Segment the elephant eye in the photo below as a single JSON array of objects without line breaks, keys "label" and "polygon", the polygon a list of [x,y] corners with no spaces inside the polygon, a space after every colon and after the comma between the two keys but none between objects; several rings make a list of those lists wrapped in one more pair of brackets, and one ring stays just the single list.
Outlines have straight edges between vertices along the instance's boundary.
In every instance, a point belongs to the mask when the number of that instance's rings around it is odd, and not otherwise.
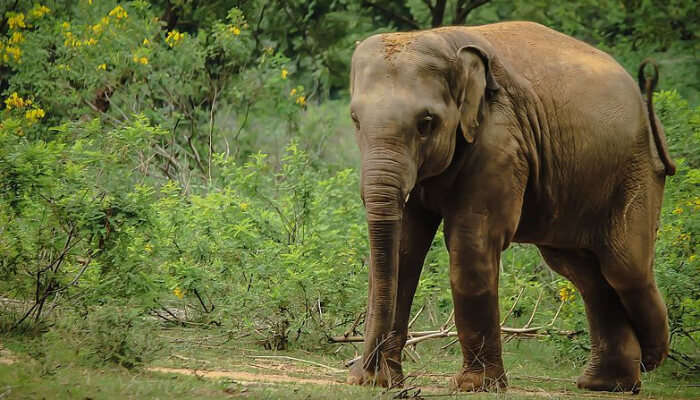
[{"label": "elephant eye", "polygon": [[432,115],[428,114],[427,113],[424,117],[419,120],[418,125],[418,131],[420,135],[424,137],[430,134],[432,130],[433,126],[433,121],[434,119]]},{"label": "elephant eye", "polygon": [[354,124],[356,129],[358,130],[360,129],[360,125],[359,120],[356,113],[355,112],[351,112],[351,118]]}]

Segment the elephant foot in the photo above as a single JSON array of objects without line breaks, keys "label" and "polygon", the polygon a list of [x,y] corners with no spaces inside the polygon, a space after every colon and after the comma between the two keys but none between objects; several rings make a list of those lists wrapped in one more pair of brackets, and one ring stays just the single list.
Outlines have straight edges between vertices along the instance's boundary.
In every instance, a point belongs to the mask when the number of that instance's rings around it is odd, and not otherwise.
[{"label": "elephant foot", "polygon": [[598,363],[589,363],[585,371],[577,380],[577,384],[578,388],[594,391],[627,392],[638,393],[641,388],[639,360],[625,357],[626,358],[609,358]]},{"label": "elephant foot", "polygon": [[667,356],[669,352],[669,346],[667,344],[660,346],[654,346],[646,347],[642,346],[642,372],[649,372],[653,370],[659,366],[663,362]]},{"label": "elephant foot", "polygon": [[351,369],[347,381],[348,384],[357,385],[378,386],[391,388],[392,387],[400,387],[404,380],[400,364],[392,360],[388,360],[384,359],[384,362],[379,363],[375,368],[365,369],[363,360],[358,360]]},{"label": "elephant foot", "polygon": [[507,386],[507,380],[503,367],[480,370],[470,370],[464,369],[453,378],[452,384],[457,391],[482,392],[491,391],[496,392],[505,390]]}]

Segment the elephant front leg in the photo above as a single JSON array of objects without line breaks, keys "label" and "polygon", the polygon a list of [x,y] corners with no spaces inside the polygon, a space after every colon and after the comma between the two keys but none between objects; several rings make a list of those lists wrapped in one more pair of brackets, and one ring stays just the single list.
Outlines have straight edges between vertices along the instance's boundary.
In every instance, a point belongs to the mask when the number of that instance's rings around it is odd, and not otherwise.
[{"label": "elephant front leg", "polygon": [[[398,286],[397,290],[396,307],[392,329],[380,342],[373,345],[373,350],[374,357],[357,361],[352,368],[347,383],[356,384],[374,384],[387,387],[401,385],[404,379],[401,363],[401,354],[407,338],[409,317],[413,299],[418,283],[424,260],[440,222],[440,217],[426,211],[411,199],[404,209],[399,257]],[[369,286],[369,301],[373,300],[371,280]],[[366,332],[373,330],[369,325],[370,318],[366,318],[368,322],[365,327]],[[364,346],[371,346],[369,342]]]},{"label": "elephant front leg", "polygon": [[498,300],[498,264],[502,243],[489,243],[486,239],[489,235],[479,228],[484,226],[486,216],[474,215],[475,219],[472,223],[451,228],[447,240],[450,257],[450,275],[455,311],[455,322],[464,357],[461,371],[454,377],[454,383],[458,390],[469,391],[486,391],[503,389],[508,385],[502,361]]}]

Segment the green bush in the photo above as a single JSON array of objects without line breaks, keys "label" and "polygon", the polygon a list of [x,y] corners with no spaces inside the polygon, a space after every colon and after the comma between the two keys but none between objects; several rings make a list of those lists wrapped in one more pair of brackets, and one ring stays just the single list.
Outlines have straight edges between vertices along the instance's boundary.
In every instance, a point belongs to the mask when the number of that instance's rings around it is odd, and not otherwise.
[{"label": "green bush", "polygon": [[697,328],[700,324],[700,158],[697,150],[700,146],[700,106],[692,107],[674,91],[664,91],[654,95],[659,116],[663,123],[672,153],[678,165],[678,171],[676,175],[667,179],[664,201],[656,249],[656,277],[668,307],[672,338],[672,346],[677,351],[688,351],[697,358],[698,354],[697,342],[700,338],[700,332]]}]

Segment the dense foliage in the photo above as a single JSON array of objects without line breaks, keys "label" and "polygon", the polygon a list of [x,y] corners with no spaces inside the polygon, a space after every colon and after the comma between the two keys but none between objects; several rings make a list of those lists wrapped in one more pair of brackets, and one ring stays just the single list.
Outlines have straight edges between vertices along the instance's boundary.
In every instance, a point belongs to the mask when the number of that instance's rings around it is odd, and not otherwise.
[{"label": "dense foliage", "polygon": [[[654,54],[662,66],[662,90],[655,95],[657,109],[680,170],[668,182],[657,248],[656,273],[670,310],[675,356],[684,363],[697,365],[700,313],[700,109],[697,105],[698,64],[689,53],[697,47],[698,20],[693,2],[581,0],[571,4],[552,1],[435,1],[380,2],[345,0],[324,2],[286,1],[143,1],[86,0],[34,2],[19,0],[0,4],[0,89],[3,103],[0,117],[0,330],[9,332],[74,330],[91,360],[113,361],[129,367],[139,364],[154,346],[130,333],[135,329],[153,329],[153,320],[206,327],[212,324],[255,335],[264,347],[317,346],[329,335],[344,331],[365,307],[368,247],[362,207],[358,194],[357,154],[347,112],[346,76],[354,42],[373,32],[424,27],[453,22],[481,23],[507,19],[532,19],[607,49],[632,71],[645,56]],[[586,327],[582,303],[573,286],[547,269],[533,248],[515,245],[502,258],[501,302],[514,324],[538,307],[537,322],[548,323],[562,304],[557,326],[576,332]],[[415,304],[426,307],[429,320],[444,319],[452,308],[441,232],[428,256]],[[586,336],[554,337],[564,354],[582,354]]]}]

